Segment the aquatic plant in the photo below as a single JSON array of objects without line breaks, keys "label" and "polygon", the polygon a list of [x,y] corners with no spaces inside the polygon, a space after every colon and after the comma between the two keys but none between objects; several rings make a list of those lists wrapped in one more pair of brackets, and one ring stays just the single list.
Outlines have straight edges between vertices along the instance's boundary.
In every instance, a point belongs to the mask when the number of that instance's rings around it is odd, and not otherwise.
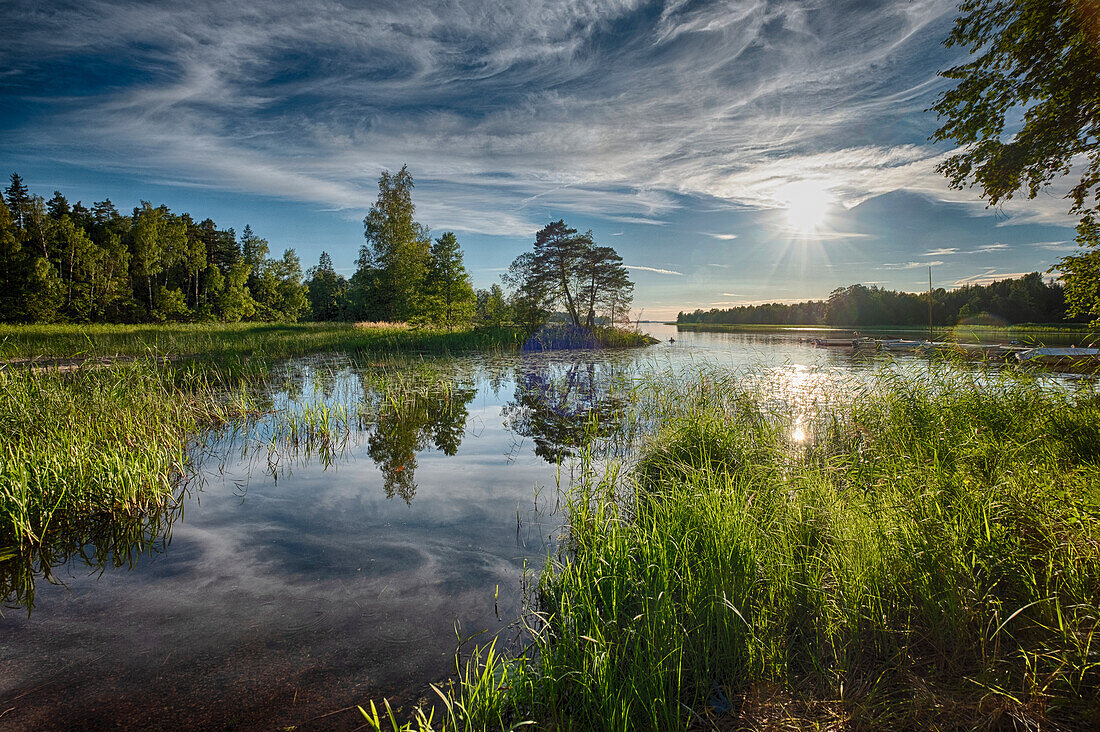
[{"label": "aquatic plant", "polygon": [[[697,726],[911,728],[997,725],[1090,728],[1100,724],[1100,438],[1100,397],[1088,383],[1076,391],[1010,373],[952,371],[946,368],[916,375],[884,371],[874,380],[828,395],[829,407],[805,419],[742,375],[710,370],[693,379],[658,378],[640,386],[634,403],[654,424],[634,471],[584,470],[569,492],[569,518],[556,555],[542,573],[536,605],[526,618],[533,644],[519,659],[488,655],[443,695],[444,716],[417,715],[403,729],[475,729],[532,723],[550,729],[686,729]],[[397,719],[367,714],[369,725],[398,729]],[[492,694],[484,693],[485,679],[499,679]]]}]

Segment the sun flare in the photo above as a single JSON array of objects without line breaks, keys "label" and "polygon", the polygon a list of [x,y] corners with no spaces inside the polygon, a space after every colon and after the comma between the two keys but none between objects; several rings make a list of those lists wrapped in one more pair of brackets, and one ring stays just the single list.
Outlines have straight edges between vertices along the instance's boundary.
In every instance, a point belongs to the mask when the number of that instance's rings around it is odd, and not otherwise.
[{"label": "sun flare", "polygon": [[821,181],[806,180],[785,185],[779,192],[779,197],[785,204],[787,221],[794,229],[803,234],[812,232],[821,227],[830,211],[836,203],[835,197],[827,185]]}]

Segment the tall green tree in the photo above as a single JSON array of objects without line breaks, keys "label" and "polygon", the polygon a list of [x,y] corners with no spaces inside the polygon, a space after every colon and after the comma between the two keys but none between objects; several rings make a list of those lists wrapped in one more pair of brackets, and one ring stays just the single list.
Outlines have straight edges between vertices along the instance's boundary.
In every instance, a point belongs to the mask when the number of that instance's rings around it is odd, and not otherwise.
[{"label": "tall green tree", "polygon": [[463,263],[462,251],[453,232],[447,232],[433,241],[430,252],[430,262],[426,276],[425,287],[430,299],[428,318],[434,322],[450,329],[460,326],[468,325],[474,315],[476,299],[469,277]]},{"label": "tall green tree", "polygon": [[54,195],[46,204],[49,216],[55,220],[72,213],[72,209],[68,201],[60,191],[55,190]]},{"label": "tall green tree", "polygon": [[590,231],[582,235],[560,220],[550,223],[537,233],[533,251],[522,254],[514,260],[505,279],[514,291],[513,298],[517,318],[529,327],[536,326],[540,316],[543,320],[553,308],[563,309],[573,326],[592,328],[598,318],[629,306],[633,285],[619,255],[610,247],[595,245]]},{"label": "tall green tree", "polygon": [[1085,316],[1091,318],[1092,324],[1100,324],[1100,225],[1094,220],[1087,220],[1080,223],[1077,229],[1077,241],[1084,251],[1063,258],[1058,266],[1063,274],[1066,301],[1070,316]]},{"label": "tall green tree", "polygon": [[414,184],[406,165],[397,172],[383,171],[379,181],[378,198],[364,219],[364,235],[366,242],[361,248],[350,286],[350,296],[356,316],[370,320],[413,321],[422,317],[424,310],[423,288],[430,261],[430,239],[427,229],[417,222],[411,196]]},{"label": "tall green tree", "polygon": [[0,274],[3,278],[4,286],[0,292],[0,321],[25,323],[48,322],[54,319],[61,304],[62,285],[52,264],[33,249],[24,246],[20,239],[20,232],[7,206],[0,200]]},{"label": "tall green tree", "polygon": [[330,255],[326,252],[322,252],[318,264],[310,269],[307,274],[307,293],[311,314],[315,321],[331,321],[343,319],[348,308],[348,282],[336,272]]},{"label": "tall green tree", "polygon": [[[939,169],[955,187],[977,186],[990,204],[997,204],[1023,189],[1031,199],[1056,178],[1068,175],[1079,160],[1084,164],[1079,179],[1067,195],[1070,212],[1083,218],[1078,242],[1091,247],[1091,224],[1100,208],[1100,5],[1086,0],[964,0],[945,46],[968,48],[970,59],[940,74],[959,83],[941,95],[932,108],[944,122],[932,139],[953,142],[964,148],[947,158]],[[1061,260],[1072,312],[1100,314],[1100,299],[1090,304],[1083,299],[1092,291],[1100,298],[1100,287],[1086,253]]]},{"label": "tall green tree", "polygon": [[[580,299],[586,313],[585,327],[590,328],[594,327],[597,312],[608,313],[613,326],[616,308],[621,313],[624,306],[628,311],[634,286],[626,269],[622,264],[622,259],[613,248],[590,244],[578,264],[578,278],[580,282]],[[587,232],[586,239],[591,243],[591,232]]]},{"label": "tall green tree", "polygon": [[93,317],[92,281],[104,266],[103,251],[96,247],[83,228],[76,225],[67,213],[51,223],[49,236],[51,249],[58,258],[58,270],[64,289],[63,310],[70,318],[83,321]]},{"label": "tall green tree", "polygon": [[13,172],[10,176],[10,184],[5,191],[6,202],[15,227],[22,230],[25,227],[23,218],[25,208],[30,199],[29,192],[21,177],[17,173]]},{"label": "tall green tree", "polygon": [[537,232],[534,249],[534,258],[528,270],[529,276],[533,278],[533,287],[543,290],[550,301],[564,308],[574,326],[581,326],[581,303],[579,299],[579,290],[583,284],[578,278],[581,263],[591,244],[591,239],[578,234],[577,230],[567,226],[563,220],[550,223]]},{"label": "tall green tree", "polygon": [[182,220],[173,216],[164,205],[154,209],[148,201],[143,201],[141,207],[135,208],[131,233],[131,266],[134,277],[145,284],[148,312],[153,315],[155,308],[153,293],[153,278],[175,263],[186,248],[186,225]]}]

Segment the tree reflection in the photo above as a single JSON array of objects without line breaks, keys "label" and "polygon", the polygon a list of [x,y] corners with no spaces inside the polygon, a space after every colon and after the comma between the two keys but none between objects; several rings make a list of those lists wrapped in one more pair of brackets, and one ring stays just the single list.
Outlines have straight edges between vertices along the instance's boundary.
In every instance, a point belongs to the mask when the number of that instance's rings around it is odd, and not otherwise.
[{"label": "tree reflection", "polygon": [[455,456],[464,434],[469,404],[477,392],[472,382],[448,382],[415,389],[367,391],[376,422],[368,440],[368,454],[379,465],[384,477],[384,489],[388,498],[398,495],[409,504],[416,492],[415,472],[417,465],[417,453],[431,445],[449,456]]},{"label": "tree reflection", "polygon": [[517,434],[534,439],[536,454],[550,462],[557,462],[600,440],[609,448],[614,448],[614,438],[624,435],[624,420],[630,383],[624,370],[612,364],[575,361],[568,363],[521,364],[516,371],[516,388],[514,398],[502,409],[508,428]]}]

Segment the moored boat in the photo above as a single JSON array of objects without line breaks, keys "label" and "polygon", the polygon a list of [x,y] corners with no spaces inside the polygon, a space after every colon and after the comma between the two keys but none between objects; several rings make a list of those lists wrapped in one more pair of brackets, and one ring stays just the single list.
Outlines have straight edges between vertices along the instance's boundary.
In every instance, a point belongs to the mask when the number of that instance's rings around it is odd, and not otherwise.
[{"label": "moored boat", "polygon": [[1023,363],[1066,366],[1095,366],[1100,365],[1100,348],[1080,348],[1072,347],[1044,347],[1027,349],[1016,353],[1016,358]]}]

